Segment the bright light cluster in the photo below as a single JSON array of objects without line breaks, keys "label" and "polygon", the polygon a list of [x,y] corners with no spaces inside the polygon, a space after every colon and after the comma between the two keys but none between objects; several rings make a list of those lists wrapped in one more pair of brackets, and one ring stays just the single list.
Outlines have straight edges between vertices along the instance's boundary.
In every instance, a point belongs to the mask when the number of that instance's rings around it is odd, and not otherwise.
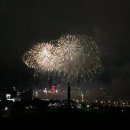
[{"label": "bright light cluster", "polygon": [[40,43],[35,45],[28,51],[23,55],[23,61],[28,67],[33,68],[37,71],[44,72],[49,72],[57,74],[60,76],[65,77],[69,80],[74,79],[74,80],[78,80],[80,78],[85,80],[88,79],[92,79],[93,75],[99,70],[102,68],[100,53],[98,47],[96,43],[91,37],[84,35],[73,35],[67,34],[69,35],[64,35],[54,42],[55,41],[51,41],[47,43]]}]

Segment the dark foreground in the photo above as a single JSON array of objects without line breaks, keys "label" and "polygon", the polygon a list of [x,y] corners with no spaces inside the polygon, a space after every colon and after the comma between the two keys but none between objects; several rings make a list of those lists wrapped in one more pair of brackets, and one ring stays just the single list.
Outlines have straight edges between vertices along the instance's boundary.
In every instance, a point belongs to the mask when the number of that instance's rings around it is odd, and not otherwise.
[{"label": "dark foreground", "polygon": [[77,108],[76,104],[73,102],[71,102],[71,104],[69,108],[68,107],[67,102],[51,101],[46,101],[34,100],[32,101],[24,101],[9,103],[10,102],[5,102],[1,103],[0,108],[0,118],[3,119],[22,119],[20,118],[29,119],[48,119],[50,120],[61,119],[61,120],[66,118],[67,119],[71,120],[78,119],[82,120],[87,119],[85,120],[97,119],[95,120],[108,119],[117,120],[125,119],[129,120],[130,118],[130,108],[126,107],[117,107],[99,106],[97,107],[93,106],[89,108]]}]

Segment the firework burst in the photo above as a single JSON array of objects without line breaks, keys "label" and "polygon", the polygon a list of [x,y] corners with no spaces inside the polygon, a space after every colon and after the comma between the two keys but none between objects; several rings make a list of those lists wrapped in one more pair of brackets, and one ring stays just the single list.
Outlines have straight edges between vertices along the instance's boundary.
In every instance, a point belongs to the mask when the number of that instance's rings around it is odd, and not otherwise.
[{"label": "firework burst", "polygon": [[72,81],[74,80],[74,82],[77,80],[82,79],[82,81],[86,81],[88,79],[92,80],[94,73],[95,75],[98,69],[99,71],[102,67],[100,56],[100,53],[98,47],[96,43],[91,37],[84,35],[63,35],[65,36],[61,36],[56,42],[56,44],[55,45],[52,41],[49,43],[42,43],[35,45],[28,51],[24,54],[23,59],[24,62],[28,67],[33,68],[37,71],[40,71],[40,73],[50,72],[52,75],[52,73],[56,76],[52,76],[55,77],[58,75],[61,79]]},{"label": "firework burst", "polygon": [[56,52],[54,45],[53,45],[50,43],[41,43],[36,45],[35,45],[28,51],[23,55],[23,60],[24,62],[28,67],[36,69],[38,71],[57,71],[60,65],[60,60],[58,64],[57,60],[57,56],[59,55],[55,55],[55,50]]}]

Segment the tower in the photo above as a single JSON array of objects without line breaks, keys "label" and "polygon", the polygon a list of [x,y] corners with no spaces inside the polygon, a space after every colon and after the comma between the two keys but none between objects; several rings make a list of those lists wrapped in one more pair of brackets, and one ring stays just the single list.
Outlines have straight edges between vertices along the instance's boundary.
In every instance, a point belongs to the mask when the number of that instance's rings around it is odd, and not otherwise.
[{"label": "tower", "polygon": [[68,108],[70,108],[70,104],[71,94],[71,90],[70,83],[68,83],[68,96],[67,94],[68,98]]}]

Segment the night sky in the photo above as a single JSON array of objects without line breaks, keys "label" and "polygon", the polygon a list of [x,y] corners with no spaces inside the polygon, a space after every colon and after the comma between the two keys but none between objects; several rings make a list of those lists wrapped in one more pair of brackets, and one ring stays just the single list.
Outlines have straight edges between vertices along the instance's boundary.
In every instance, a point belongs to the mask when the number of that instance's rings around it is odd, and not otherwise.
[{"label": "night sky", "polygon": [[24,2],[9,0],[1,0],[0,3],[0,57],[0,90],[14,86],[19,87],[25,88],[27,87],[32,76],[32,71],[27,68],[22,62],[21,58],[24,53],[37,42],[47,41],[57,38],[63,34],[70,33],[84,33],[88,35],[93,37],[98,45],[100,50],[102,54],[102,58],[104,70],[97,78],[96,84],[107,89],[110,94],[116,97],[126,98],[130,98],[130,55],[129,51],[130,47],[129,39],[130,31],[130,7],[129,0],[117,0],[107,1],[105,0],[101,1],[95,0],[74,2],[53,1],[46,1],[42,0],[40,1],[36,0],[35,3],[33,0]]}]

